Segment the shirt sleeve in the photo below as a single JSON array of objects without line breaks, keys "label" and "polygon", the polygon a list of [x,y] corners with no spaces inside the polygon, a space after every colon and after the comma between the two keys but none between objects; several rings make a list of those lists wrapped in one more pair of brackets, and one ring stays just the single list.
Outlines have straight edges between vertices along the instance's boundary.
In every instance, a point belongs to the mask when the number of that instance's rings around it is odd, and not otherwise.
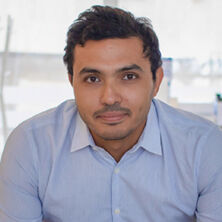
[{"label": "shirt sleeve", "polygon": [[25,132],[21,126],[17,127],[9,137],[6,144],[2,157],[0,164],[0,221],[9,222],[42,222],[42,215],[41,202],[38,195],[38,180],[37,159],[37,155],[33,145],[30,139]]},{"label": "shirt sleeve", "polygon": [[196,214],[197,222],[222,222],[222,131],[216,127],[212,129],[201,145],[202,146],[201,151],[201,155],[199,160],[198,177],[197,176],[198,182],[199,198],[198,198]]}]

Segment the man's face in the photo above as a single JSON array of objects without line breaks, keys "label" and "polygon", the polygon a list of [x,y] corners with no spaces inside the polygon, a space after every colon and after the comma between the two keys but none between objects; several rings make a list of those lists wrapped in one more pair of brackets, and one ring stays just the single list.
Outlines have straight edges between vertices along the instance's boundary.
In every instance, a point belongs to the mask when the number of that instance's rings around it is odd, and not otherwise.
[{"label": "man's face", "polygon": [[148,58],[144,58],[142,42],[139,38],[132,37],[124,39],[108,39],[96,41],[92,40],[87,41],[84,46],[77,45],[74,51],[73,80],[74,92],[77,105],[80,114],[82,118],[87,125],[91,133],[95,140],[121,140],[126,138],[135,134],[141,133],[145,125],[152,98],[156,95],[162,78],[162,69],[158,68],[156,82],[152,78],[151,67]]}]

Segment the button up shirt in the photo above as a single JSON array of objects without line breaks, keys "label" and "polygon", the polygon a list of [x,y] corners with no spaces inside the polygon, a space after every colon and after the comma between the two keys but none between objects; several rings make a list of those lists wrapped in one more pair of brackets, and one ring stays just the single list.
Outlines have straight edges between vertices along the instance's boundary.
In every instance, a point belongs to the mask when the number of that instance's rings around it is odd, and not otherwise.
[{"label": "button up shirt", "polygon": [[24,122],[13,131],[6,144],[0,165],[0,222],[40,222],[44,221],[51,222],[119,222],[192,222],[195,217],[197,222],[222,222],[222,132],[212,123],[194,115],[183,111],[177,110],[157,100],[153,100],[149,111],[145,128],[137,144],[125,153],[118,163],[114,160],[112,156],[102,148],[96,146],[86,125],[81,119],[74,101],[70,99],[57,107],[36,116]]}]

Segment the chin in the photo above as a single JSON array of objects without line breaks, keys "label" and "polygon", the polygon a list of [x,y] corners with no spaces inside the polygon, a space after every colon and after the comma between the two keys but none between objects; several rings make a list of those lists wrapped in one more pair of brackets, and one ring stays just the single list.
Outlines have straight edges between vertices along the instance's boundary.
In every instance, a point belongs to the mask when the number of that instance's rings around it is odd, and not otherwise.
[{"label": "chin", "polygon": [[98,135],[97,136],[104,140],[108,141],[109,140],[122,140],[126,138],[131,134],[133,130],[124,131],[122,130],[117,130],[113,129],[112,131],[102,132],[94,132]]}]

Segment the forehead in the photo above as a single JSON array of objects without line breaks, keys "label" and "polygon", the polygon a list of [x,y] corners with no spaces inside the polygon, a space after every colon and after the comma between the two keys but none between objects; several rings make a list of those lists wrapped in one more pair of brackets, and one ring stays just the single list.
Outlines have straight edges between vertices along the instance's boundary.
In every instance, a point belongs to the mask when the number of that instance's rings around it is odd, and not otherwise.
[{"label": "forehead", "polygon": [[87,40],[84,46],[76,45],[74,52],[74,66],[80,66],[86,63],[91,64],[103,63],[112,65],[118,63],[134,63],[138,60],[149,60],[146,58],[144,58],[143,48],[143,44],[141,40],[137,37],[132,37],[128,38],[122,39],[119,38],[99,40]]},{"label": "forehead", "polygon": [[95,49],[99,46],[104,47],[108,47],[116,45],[124,47],[125,46],[129,46],[129,44],[132,44],[137,47],[141,47],[142,45],[142,40],[140,38],[136,37],[130,37],[128,38],[110,38],[99,40],[90,40],[86,41],[84,45],[83,46],[79,44],[76,45],[76,48],[91,48]]}]

